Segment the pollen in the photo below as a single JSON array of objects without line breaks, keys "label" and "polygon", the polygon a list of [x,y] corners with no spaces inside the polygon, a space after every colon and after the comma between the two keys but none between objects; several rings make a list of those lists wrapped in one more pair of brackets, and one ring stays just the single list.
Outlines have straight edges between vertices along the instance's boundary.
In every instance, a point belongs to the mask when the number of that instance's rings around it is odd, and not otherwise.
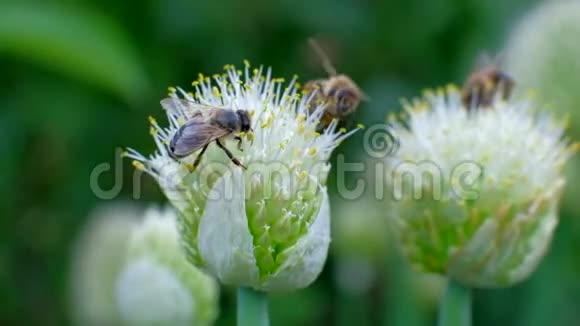
[{"label": "pollen", "polygon": [[273,119],[272,115],[271,114],[261,126],[262,129],[270,127],[272,123]]},{"label": "pollen", "polygon": [[139,170],[144,170],[146,169],[145,165],[142,162],[135,160],[131,162],[134,167],[135,168]]},{"label": "pollen", "polygon": [[361,123],[359,123],[358,125],[357,123],[357,128],[361,129],[365,129],[365,125]]},{"label": "pollen", "polygon": [[301,181],[305,180],[308,175],[309,174],[305,171],[301,171],[298,175],[298,177]]},{"label": "pollen", "polygon": [[306,119],[306,117],[304,113],[301,113],[301,115],[300,113],[296,119],[297,122],[299,123],[303,123]]},{"label": "pollen", "polygon": [[123,158],[128,156],[130,154],[126,151],[124,151],[120,153],[120,157]]},{"label": "pollen", "polygon": [[299,160],[293,160],[291,164],[290,165],[290,169],[293,169],[299,167],[303,165],[303,162]]},{"label": "pollen", "polygon": [[212,94],[216,97],[221,97],[221,94],[219,90],[216,86],[213,86],[212,89]]},{"label": "pollen", "polygon": [[251,66],[249,61],[246,59],[243,60],[245,66],[249,68]]},{"label": "pollen", "polygon": [[151,116],[149,116],[148,119],[151,125],[156,126],[157,126],[157,122],[156,119]]},{"label": "pollen", "polygon": [[313,156],[318,152],[317,148],[312,147],[308,149],[307,154],[311,156]]},{"label": "pollen", "polygon": [[455,84],[451,83],[446,86],[446,88],[449,93],[454,92],[459,92],[459,90],[457,86]]},{"label": "pollen", "polygon": [[432,97],[436,95],[434,90],[432,89],[425,89],[424,91],[423,89],[423,93],[422,91],[424,97]]},{"label": "pollen", "polygon": [[193,173],[195,170],[195,166],[194,168],[193,164],[187,163],[182,164],[184,165],[187,170],[191,173]]},{"label": "pollen", "polygon": [[178,90],[174,87],[170,86],[169,88],[168,86],[168,92],[171,94],[178,92],[176,91]]},{"label": "pollen", "polygon": [[341,133],[344,133],[348,130],[346,128],[342,127],[339,129],[340,134]]}]

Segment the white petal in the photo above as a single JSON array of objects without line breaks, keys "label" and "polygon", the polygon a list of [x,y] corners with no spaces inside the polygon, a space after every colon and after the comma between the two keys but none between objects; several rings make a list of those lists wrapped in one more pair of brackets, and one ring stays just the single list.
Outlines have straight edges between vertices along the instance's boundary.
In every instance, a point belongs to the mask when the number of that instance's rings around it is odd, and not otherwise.
[{"label": "white petal", "polygon": [[240,168],[235,168],[222,176],[214,185],[212,193],[221,198],[208,199],[204,212],[201,218],[198,233],[198,245],[200,254],[207,268],[224,284],[240,286],[250,286],[254,287],[258,285],[258,270],[253,251],[253,239],[249,230],[245,204],[245,194],[242,174]]}]

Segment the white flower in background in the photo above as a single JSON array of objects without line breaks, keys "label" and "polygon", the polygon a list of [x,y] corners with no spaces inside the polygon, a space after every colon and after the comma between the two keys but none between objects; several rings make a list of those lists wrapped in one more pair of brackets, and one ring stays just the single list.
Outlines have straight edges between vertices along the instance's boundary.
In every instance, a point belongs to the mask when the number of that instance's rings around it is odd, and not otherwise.
[{"label": "white flower in background", "polygon": [[125,249],[128,241],[127,235],[138,223],[138,208],[127,204],[115,204],[101,207],[90,215],[86,226],[77,242],[72,255],[71,284],[71,309],[73,324],[78,325],[121,325],[121,318],[114,300],[114,286],[116,279],[123,267],[126,253]]},{"label": "white flower in background", "polygon": [[580,94],[577,90],[580,83],[580,43],[577,38],[580,33],[580,1],[574,0],[543,2],[521,19],[507,41],[504,51],[505,55],[505,69],[516,79],[521,90],[533,89],[548,104],[547,108],[571,117],[571,130],[576,136],[580,135]]},{"label": "white flower in background", "polygon": [[[152,130],[158,149],[151,157],[147,158],[131,150],[127,156],[134,158],[136,166],[146,171],[155,178],[168,198],[180,213],[181,234],[192,262],[206,268],[225,284],[249,287],[261,290],[288,290],[305,287],[314,281],[324,266],[330,240],[328,199],[325,184],[330,166],[328,160],[333,150],[348,134],[336,131],[336,124],[332,123],[322,134],[315,132],[322,110],[322,105],[309,115],[309,96],[300,97],[294,79],[285,87],[282,79],[272,78],[270,70],[252,69],[246,63],[244,73],[228,65],[222,75],[214,75],[212,79],[201,75],[194,83],[194,93],[171,89],[170,97],[186,99],[180,112],[168,112],[169,127],[163,129],[152,119]],[[235,142],[225,142],[225,146],[249,169],[243,170],[230,162],[225,153],[214,144],[210,145],[201,163],[193,173],[188,167],[195,159],[197,152],[179,162],[170,157],[166,147],[177,130],[185,121],[185,111],[191,110],[189,102],[237,110],[247,110],[252,120],[253,134],[249,134],[242,145],[243,151],[238,150]]]},{"label": "white flower in background", "polygon": [[[508,39],[504,50],[506,59],[505,68],[518,82],[522,89],[533,89],[541,99],[549,105],[546,107],[570,118],[570,131],[576,140],[580,135],[580,93],[577,88],[580,83],[580,43],[578,39],[580,32],[580,1],[574,0],[542,2],[528,14],[524,16],[513,31]],[[563,210],[570,215],[579,215],[580,207],[577,203],[577,199],[580,195],[580,182],[571,182],[566,188],[563,200]],[[570,180],[577,180],[580,176],[580,157],[576,156],[568,166],[566,174]]]},{"label": "white flower in background", "polygon": [[187,261],[180,245],[176,222],[176,216],[172,210],[160,211],[156,209],[148,209],[145,214],[145,218],[142,224],[131,232],[128,245],[127,262],[116,283],[116,299],[122,316],[127,323],[137,325],[192,325],[205,325],[212,324],[217,317],[217,312],[219,288],[216,281],[193,266]]},{"label": "white flower in background", "polygon": [[444,274],[469,286],[491,287],[511,285],[526,278],[536,267],[548,249],[554,229],[558,222],[558,205],[564,182],[562,169],[574,150],[563,138],[563,124],[538,111],[534,102],[524,100],[494,101],[490,108],[467,111],[461,102],[460,94],[453,86],[448,89],[426,94],[424,98],[406,106],[407,119],[393,122],[393,131],[402,143],[399,152],[386,160],[392,173],[388,181],[394,192],[390,205],[390,221],[404,254],[418,270]]},{"label": "white flower in background", "polygon": [[[100,218],[88,230],[75,257],[76,265],[81,267],[73,270],[73,277],[77,280],[74,284],[73,310],[76,316],[75,320],[77,324],[86,325],[209,325],[217,318],[219,289],[216,281],[193,266],[187,261],[180,245],[175,214],[170,210],[149,209],[144,213],[137,209],[133,208],[124,210],[110,209],[100,214]],[[142,215],[144,220],[138,223]]]}]

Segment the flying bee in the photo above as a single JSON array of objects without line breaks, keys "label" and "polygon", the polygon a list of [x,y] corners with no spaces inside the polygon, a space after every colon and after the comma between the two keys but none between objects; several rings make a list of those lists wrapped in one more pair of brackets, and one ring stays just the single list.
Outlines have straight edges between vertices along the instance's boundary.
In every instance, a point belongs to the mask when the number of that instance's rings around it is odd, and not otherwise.
[{"label": "flying bee", "polygon": [[252,132],[250,114],[245,110],[233,110],[205,105],[174,98],[166,98],[161,101],[161,105],[167,110],[174,112],[179,112],[183,110],[188,120],[177,130],[170,140],[168,148],[170,154],[173,158],[178,159],[185,157],[200,149],[201,150],[194,161],[193,166],[193,170],[198,166],[206,149],[213,142],[222,149],[233,163],[245,169],[246,168],[231,152],[222,142],[231,137],[238,141],[238,149],[241,150],[242,139],[241,134],[244,133]]},{"label": "flying bee", "polygon": [[316,105],[311,107],[310,112],[314,111],[317,104],[326,104],[319,124],[317,128],[319,130],[325,129],[335,118],[340,122],[345,122],[346,118],[355,112],[361,100],[367,100],[366,96],[351,78],[343,74],[338,74],[326,54],[315,40],[311,38],[309,41],[310,45],[320,59],[323,67],[329,76],[327,79],[320,79],[308,81],[304,86],[304,91],[308,93],[314,92],[314,97],[312,103]]},{"label": "flying bee", "polygon": [[477,66],[464,83],[461,96],[464,105],[469,108],[486,107],[490,106],[494,98],[499,94],[504,101],[509,98],[515,83],[513,79],[506,73],[500,69],[496,58],[492,59],[486,54],[482,54],[479,59]]}]

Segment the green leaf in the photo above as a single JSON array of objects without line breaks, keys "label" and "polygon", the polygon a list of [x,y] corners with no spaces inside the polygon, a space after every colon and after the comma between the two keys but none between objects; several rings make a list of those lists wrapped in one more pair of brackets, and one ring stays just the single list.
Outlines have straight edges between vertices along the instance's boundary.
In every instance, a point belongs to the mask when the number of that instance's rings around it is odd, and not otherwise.
[{"label": "green leaf", "polygon": [[0,3],[0,54],[12,55],[25,61],[44,66],[52,70],[99,87],[120,96],[128,101],[132,101],[145,91],[147,85],[146,78],[133,44],[122,28],[109,17],[91,10],[53,4],[26,4]]}]

